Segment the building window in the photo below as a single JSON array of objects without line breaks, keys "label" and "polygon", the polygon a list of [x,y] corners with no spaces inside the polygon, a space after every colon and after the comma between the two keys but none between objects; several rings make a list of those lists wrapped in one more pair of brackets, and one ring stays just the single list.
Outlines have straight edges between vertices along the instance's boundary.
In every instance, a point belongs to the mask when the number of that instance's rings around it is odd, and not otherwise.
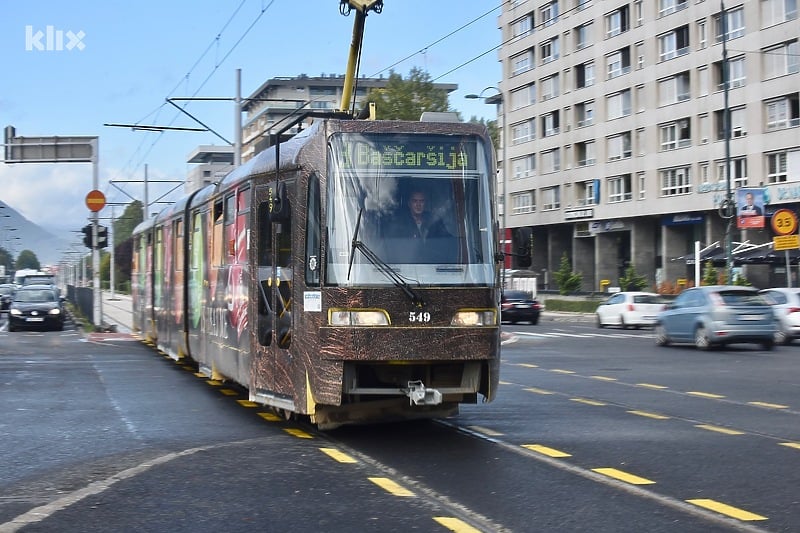
[{"label": "building window", "polygon": [[675,12],[686,8],[688,4],[688,0],[659,0],[659,16],[665,16]]},{"label": "building window", "polygon": [[[745,108],[741,107],[730,110],[730,127],[731,129],[730,138],[734,139],[746,136],[746,123]],[[725,140],[725,135],[724,110],[715,111],[716,133],[716,140]]]},{"label": "building window", "polygon": [[541,80],[542,100],[545,101],[559,96],[560,93],[559,88],[559,74],[554,74]]},{"label": "building window", "polygon": [[559,12],[559,5],[558,1],[551,1],[540,8],[540,19],[544,27],[549,26],[553,24],[558,20]]},{"label": "building window", "polygon": [[709,93],[709,69],[705,66],[700,66],[697,70],[697,84],[698,96],[707,96]]},{"label": "building window", "polygon": [[663,106],[685,101],[690,99],[690,76],[688,71],[687,71],[659,81],[658,86],[659,105]]},{"label": "building window", "polygon": [[536,159],[535,154],[529,154],[523,157],[517,158],[511,160],[512,175],[512,179],[523,179],[535,175],[536,171]]},{"label": "building window", "polygon": [[535,212],[536,208],[535,199],[535,191],[524,191],[526,192],[512,194],[511,197],[512,215],[515,215]]},{"label": "building window", "polygon": [[645,65],[644,44],[641,42],[636,43],[635,47],[637,59],[637,69],[642,69]]},{"label": "building window", "polygon": [[798,42],[796,39],[782,44],[778,46],[766,49],[763,52],[764,78],[769,79],[789,74],[794,74],[800,72],[800,49],[798,46]]},{"label": "building window", "polygon": [[[731,188],[745,187],[748,185],[747,181],[747,162],[745,157],[739,157],[730,159],[731,177]],[[715,162],[717,173],[717,182],[727,182],[727,164],[723,159]]]},{"label": "building window", "polygon": [[541,189],[542,207],[542,211],[560,209],[560,186],[554,186]]},{"label": "building window", "polygon": [[576,8],[579,12],[580,11],[590,6],[592,2],[592,0],[577,0],[576,3]]},{"label": "building window", "polygon": [[771,184],[778,183],[782,183],[788,181],[787,160],[787,151],[766,154],[767,164],[767,183]]},{"label": "building window", "polygon": [[607,79],[611,79],[630,72],[631,68],[630,47],[627,46],[606,56],[607,75]]},{"label": "building window", "polygon": [[800,126],[800,116],[799,93],[795,93],[765,102],[766,114],[766,130],[771,131]]},{"label": "building window", "polygon": [[[726,10],[727,41],[737,38],[742,37],[745,33],[744,9],[741,7],[729,9]],[[723,30],[720,15],[718,14],[714,16],[715,32],[715,42],[720,43],[723,39]]]},{"label": "building window", "polygon": [[659,60],[664,61],[672,59],[679,56],[685,55],[689,53],[689,30],[688,25],[684,25],[658,37],[659,49]]},{"label": "building window", "polygon": [[607,147],[608,161],[614,161],[631,157],[632,153],[631,144],[631,133],[629,131],[607,137]]},{"label": "building window", "polygon": [[591,206],[597,204],[596,187],[596,180],[589,180],[587,181],[579,182],[575,183],[575,199],[578,206]]},{"label": "building window", "polygon": [[[729,89],[744,87],[746,83],[745,58],[744,55],[739,57],[728,60],[728,75]],[[714,63],[714,77],[717,90],[724,90],[723,64],[722,60]]]},{"label": "building window", "polygon": [[559,133],[560,125],[560,114],[559,110],[555,110],[542,116],[542,132],[543,137],[547,137],[555,135]]},{"label": "building window", "polygon": [[677,168],[667,169],[659,171],[661,186],[661,196],[669,196],[682,195],[691,193],[690,167],[679,167]]},{"label": "building window", "polygon": [[639,200],[645,200],[646,196],[646,178],[644,172],[637,173],[638,181]]},{"label": "building window", "polygon": [[545,64],[558,59],[560,55],[559,48],[559,38],[556,36],[540,44],[540,52],[541,64]]},{"label": "building window", "polygon": [[575,144],[575,153],[577,165],[580,167],[592,165],[596,163],[595,154],[595,141],[590,141],[579,142]]},{"label": "building window", "polygon": [[624,201],[628,201],[632,199],[632,191],[631,174],[625,174],[608,178],[608,203],[616,203]]},{"label": "building window", "polygon": [[660,125],[659,130],[661,151],[673,150],[680,148],[687,147],[691,145],[690,121],[687,117],[676,121]]},{"label": "building window", "polygon": [[605,22],[606,38],[613,37],[629,30],[630,29],[629,14],[629,7],[627,4],[604,16],[605,18]]},{"label": "building window", "polygon": [[699,177],[700,183],[704,184],[708,184],[710,179],[709,174],[709,165],[707,162],[699,163]]},{"label": "building window", "polygon": [[593,60],[575,67],[575,76],[576,88],[584,88],[594,85],[594,65]]},{"label": "building window", "polygon": [[522,144],[531,140],[535,139],[535,119],[531,119],[511,125],[511,129],[512,145]]},{"label": "building window", "polygon": [[705,20],[701,20],[697,22],[698,49],[704,49],[708,46],[707,39],[708,41],[707,32],[707,28]]},{"label": "building window", "polygon": [[542,152],[542,173],[550,173],[555,172],[560,170],[560,152],[558,148],[553,149]]},{"label": "building window", "polygon": [[575,106],[576,120],[576,127],[582,127],[592,125],[594,116],[594,100],[584,102],[580,103]]},{"label": "building window", "polygon": [[515,110],[523,108],[536,103],[535,94],[535,84],[532,83],[524,87],[511,91],[511,109]]},{"label": "building window", "polygon": [[797,0],[761,0],[761,9],[762,27],[764,28],[791,20],[796,19],[798,15],[797,4]]},{"label": "building window", "polygon": [[643,0],[635,0],[634,5],[636,25],[638,27],[643,25],[644,21]]},{"label": "building window", "polygon": [[530,50],[527,50],[519,54],[511,57],[512,71],[512,76],[516,76],[528,71],[532,69],[532,63],[531,58],[532,54]]},{"label": "building window", "polygon": [[533,22],[533,14],[528,14],[517,20],[511,24],[512,36],[513,39],[518,39],[526,36],[530,34],[534,25]]},{"label": "building window", "polygon": [[606,104],[608,116],[608,121],[630,115],[632,110],[631,99],[631,89],[626,89],[624,90],[606,97]]},{"label": "building window", "polygon": [[592,43],[593,24],[592,22],[589,22],[577,27],[574,32],[575,38],[575,51],[580,50],[588,46]]}]

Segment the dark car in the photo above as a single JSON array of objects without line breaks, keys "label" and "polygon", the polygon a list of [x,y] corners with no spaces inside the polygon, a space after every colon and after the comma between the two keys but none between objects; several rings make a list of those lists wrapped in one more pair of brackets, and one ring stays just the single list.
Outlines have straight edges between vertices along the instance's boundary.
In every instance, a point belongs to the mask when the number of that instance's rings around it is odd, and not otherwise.
[{"label": "dark car", "polygon": [[539,319],[542,308],[541,304],[527,292],[515,290],[504,291],[501,301],[501,321],[507,321],[513,323],[527,321],[534,325],[538,324]]},{"label": "dark car", "polygon": [[8,310],[14,294],[16,286],[12,284],[0,284],[0,311],[4,310]]},{"label": "dark car", "polygon": [[9,331],[15,331],[24,327],[39,327],[59,330],[63,330],[64,322],[64,310],[57,289],[51,285],[27,285],[17,289],[9,308],[8,325]]}]

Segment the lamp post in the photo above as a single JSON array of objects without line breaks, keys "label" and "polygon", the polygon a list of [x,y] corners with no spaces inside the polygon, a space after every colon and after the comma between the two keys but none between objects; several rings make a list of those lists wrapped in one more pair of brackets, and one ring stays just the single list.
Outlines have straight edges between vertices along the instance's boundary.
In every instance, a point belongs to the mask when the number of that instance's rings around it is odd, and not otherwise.
[{"label": "lamp post", "polygon": [[[506,263],[510,260],[510,256],[507,252],[510,239],[507,233],[507,220],[506,216],[508,203],[507,192],[508,161],[507,150],[507,134],[506,103],[501,89],[495,86],[490,86],[485,88],[478,94],[467,94],[464,98],[471,99],[483,99],[485,103],[495,104],[500,106],[497,115],[501,120],[500,137],[501,167],[502,201],[501,236],[500,238],[502,246],[503,258],[503,268],[510,268],[511,265]],[[484,98],[483,95],[488,90],[494,90],[497,94]],[[505,284],[505,275],[503,272],[503,287]]]}]

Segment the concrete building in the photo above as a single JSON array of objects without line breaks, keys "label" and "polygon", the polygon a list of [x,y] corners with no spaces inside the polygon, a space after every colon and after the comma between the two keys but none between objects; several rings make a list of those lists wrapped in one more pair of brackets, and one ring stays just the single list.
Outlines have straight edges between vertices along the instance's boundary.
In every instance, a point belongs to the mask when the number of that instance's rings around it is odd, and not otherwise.
[{"label": "concrete building", "polygon": [[184,189],[187,194],[220,180],[234,168],[234,146],[200,145],[189,154],[187,163],[196,164],[190,171],[187,176]]},{"label": "concrete building", "polygon": [[[694,279],[693,266],[673,259],[693,252],[695,240],[706,246],[726,242],[727,219],[720,217],[720,207],[728,192],[728,173],[733,199],[742,199],[743,188],[755,188],[764,207],[763,227],[737,228],[738,217],[732,218],[731,241],[759,244],[772,241],[771,217],[781,207],[800,212],[800,26],[796,0],[727,1],[723,20],[719,2],[699,0],[514,0],[504,3],[500,18],[503,110],[498,117],[504,124],[506,226],[510,228],[515,248],[533,242],[533,270],[538,272],[542,289],[566,253],[575,271],[583,273],[583,291],[616,285],[626,265],[631,265],[653,285]],[[755,286],[786,285],[785,265],[777,264],[745,265],[742,272]],[[725,127],[726,91],[730,116],[728,136]],[[723,62],[723,47],[727,48],[727,62]]]},{"label": "concrete building", "polygon": [[[338,109],[342,100],[342,91],[345,79],[344,75],[335,74],[323,75],[316,77],[301,75],[294,77],[278,77],[267,80],[247,99],[243,106],[246,117],[243,129],[242,161],[246,162],[256,154],[274,143],[270,136],[282,128],[290,116],[296,116],[302,111],[312,111],[317,110],[332,111]],[[363,77],[358,79],[354,85],[353,98],[356,113],[362,109],[364,99],[370,89],[385,87],[389,78],[369,78]],[[437,84],[433,87],[451,92],[457,89],[457,84]],[[297,127],[286,132],[286,137],[296,133]]]}]

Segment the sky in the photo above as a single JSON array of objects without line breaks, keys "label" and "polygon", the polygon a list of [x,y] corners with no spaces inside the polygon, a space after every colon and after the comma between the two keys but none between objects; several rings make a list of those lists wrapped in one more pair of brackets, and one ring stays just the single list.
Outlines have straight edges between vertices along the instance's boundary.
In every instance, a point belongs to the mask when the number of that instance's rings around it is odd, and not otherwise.
[{"label": "sky", "polygon": [[[174,201],[182,192],[181,182],[192,165],[186,163],[188,154],[199,144],[224,144],[213,132],[146,132],[103,125],[111,123],[199,127],[165,100],[174,97],[234,97],[236,68],[242,71],[242,96],[247,97],[269,78],[345,73],[355,14],[341,16],[337,0],[181,0],[121,2],[42,0],[22,2],[0,0],[3,15],[0,19],[0,129],[13,124],[17,136],[97,136],[99,140],[99,189],[106,195],[107,207],[100,213],[101,223],[121,214],[127,203],[144,197],[143,178],[147,164],[150,200]],[[495,106],[464,97],[500,83],[498,15],[503,0],[385,0],[382,14],[371,13],[366,20],[360,75],[388,76],[390,68],[405,78],[413,67],[424,69],[434,82],[458,84],[458,90],[450,94],[449,105],[464,117],[494,119]],[[0,164],[0,200],[46,230],[63,237],[85,225],[90,214],[84,200],[93,187],[92,166],[88,163]],[[185,109],[228,140],[234,140],[234,110],[232,101],[190,102]],[[63,35],[61,45],[47,39],[48,26],[54,36]],[[483,94],[490,97],[497,91],[488,88]]]}]

